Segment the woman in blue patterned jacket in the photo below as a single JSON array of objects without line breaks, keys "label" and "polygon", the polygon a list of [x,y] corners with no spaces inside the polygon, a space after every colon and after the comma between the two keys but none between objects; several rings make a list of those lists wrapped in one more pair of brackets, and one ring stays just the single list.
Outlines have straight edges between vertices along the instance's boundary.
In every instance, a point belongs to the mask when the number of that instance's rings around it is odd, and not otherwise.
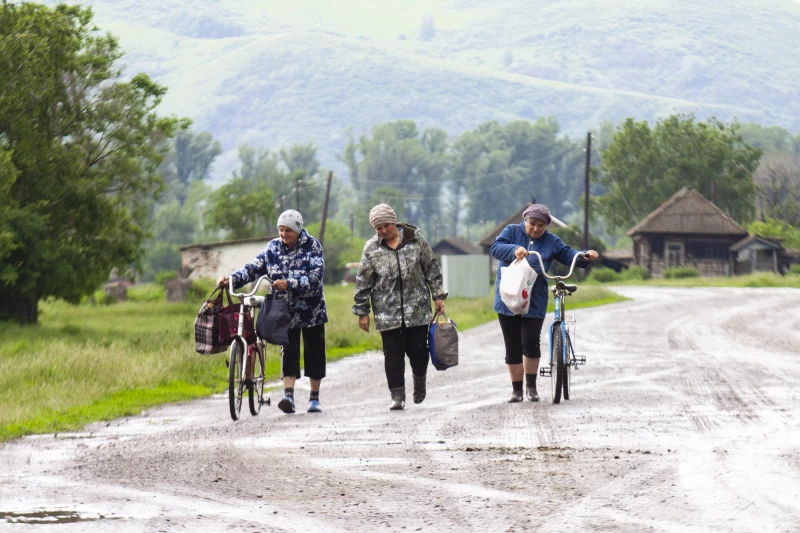
[{"label": "woman in blue patterned jacket", "polygon": [[[522,223],[508,225],[495,240],[490,249],[491,256],[499,260],[495,286],[494,309],[497,313],[505,344],[505,359],[512,384],[512,395],[508,402],[514,403],[523,401],[522,383],[525,376],[527,397],[531,401],[540,401],[536,386],[536,379],[541,354],[540,339],[548,302],[548,282],[542,274],[538,259],[530,256],[530,252],[536,251],[541,255],[545,269],[549,270],[554,259],[569,266],[577,251],[568,246],[557,236],[545,230],[552,220],[549,209],[541,204],[532,204],[524,210]],[[539,275],[532,289],[529,310],[525,315],[515,315],[503,302],[499,293],[502,268],[510,265],[514,260],[526,258]],[[577,260],[576,266],[585,267],[598,258],[597,251],[589,250],[584,252],[586,259]]]},{"label": "woman in blue patterned jacket", "polygon": [[[282,347],[282,371],[285,396],[277,405],[285,413],[295,413],[294,388],[295,381],[300,378],[300,337],[302,332],[304,351],[304,374],[310,378],[310,395],[308,412],[320,412],[319,389],[326,372],[325,329],[324,325],[328,319],[323,289],[324,259],[321,244],[304,229],[302,215],[295,210],[287,210],[280,215],[277,222],[280,237],[270,241],[254,260],[230,275],[235,289],[267,274],[273,280],[272,289],[278,291],[276,297],[288,297],[291,320],[288,345]],[[228,286],[228,276],[220,278],[219,283],[224,286]]]}]

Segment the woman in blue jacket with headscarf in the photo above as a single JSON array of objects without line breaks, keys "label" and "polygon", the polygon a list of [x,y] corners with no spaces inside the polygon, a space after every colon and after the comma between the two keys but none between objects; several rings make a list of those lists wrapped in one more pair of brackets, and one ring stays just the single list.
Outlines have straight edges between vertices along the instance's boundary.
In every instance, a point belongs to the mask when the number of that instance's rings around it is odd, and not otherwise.
[{"label": "woman in blue jacket with headscarf", "polygon": [[[490,250],[492,256],[500,261],[497,271],[495,287],[494,309],[497,313],[503,335],[506,353],[505,358],[512,384],[512,395],[508,402],[513,403],[523,401],[522,385],[524,374],[527,396],[530,401],[540,401],[535,384],[541,355],[540,339],[548,301],[548,281],[542,274],[538,259],[534,256],[529,257],[530,251],[536,251],[541,255],[545,268],[549,270],[554,259],[566,265],[571,265],[574,255],[580,252],[569,247],[557,236],[545,230],[552,220],[549,209],[541,204],[532,204],[523,212],[523,222],[507,226],[496,239]],[[524,315],[516,315],[502,302],[499,291],[502,267],[508,267],[514,260],[526,258],[539,275],[534,283],[528,312]],[[576,266],[585,267],[599,256],[595,250],[584,251],[587,260],[578,260]]]}]

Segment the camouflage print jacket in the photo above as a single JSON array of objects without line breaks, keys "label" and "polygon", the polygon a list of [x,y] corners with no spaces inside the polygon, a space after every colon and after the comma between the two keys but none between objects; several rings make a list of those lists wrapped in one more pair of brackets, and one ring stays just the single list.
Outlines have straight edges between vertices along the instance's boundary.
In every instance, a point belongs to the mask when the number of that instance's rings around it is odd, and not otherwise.
[{"label": "camouflage print jacket", "polygon": [[365,243],[356,279],[353,313],[360,316],[368,315],[372,306],[376,328],[379,332],[400,328],[404,322],[407,327],[428,325],[432,319],[431,299],[445,299],[448,295],[443,290],[443,278],[438,261],[433,251],[415,226],[399,223],[402,230],[402,240],[395,250],[390,249],[377,235]]}]

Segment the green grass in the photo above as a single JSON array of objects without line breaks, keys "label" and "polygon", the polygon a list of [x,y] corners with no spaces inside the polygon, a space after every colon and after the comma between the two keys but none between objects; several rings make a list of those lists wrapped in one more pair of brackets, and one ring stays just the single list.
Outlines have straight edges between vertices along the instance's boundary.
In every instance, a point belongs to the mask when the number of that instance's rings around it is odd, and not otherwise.
[{"label": "green grass", "polygon": [[[60,301],[48,301],[40,303],[40,322],[35,325],[22,326],[0,322],[0,442],[28,434],[56,433],[78,429],[88,423],[137,414],[151,406],[203,397],[223,391],[227,383],[226,354],[202,356],[194,352],[193,323],[201,300],[178,304],[165,303],[154,299],[160,288],[144,286],[132,291],[129,301],[110,305],[70,305]],[[351,313],[353,286],[332,285],[325,288],[330,320],[326,327],[328,361],[334,361],[348,355],[381,348],[380,335],[373,330],[368,334],[358,329],[356,317]],[[487,287],[487,297],[477,299],[452,298],[447,300],[447,312],[462,331],[497,318],[492,309],[492,298]],[[583,286],[569,301],[570,308],[614,302],[623,299],[601,286]],[[271,345],[268,349],[267,373],[271,381],[279,378],[279,350]],[[207,295],[211,283],[200,283],[201,290]]]},{"label": "green grass", "polygon": [[784,276],[770,273],[755,273],[751,274],[729,277],[694,277],[675,279],[653,279],[649,280],[629,279],[620,280],[611,282],[606,286],[622,285],[682,287],[779,287],[800,288],[800,274],[791,273]]}]

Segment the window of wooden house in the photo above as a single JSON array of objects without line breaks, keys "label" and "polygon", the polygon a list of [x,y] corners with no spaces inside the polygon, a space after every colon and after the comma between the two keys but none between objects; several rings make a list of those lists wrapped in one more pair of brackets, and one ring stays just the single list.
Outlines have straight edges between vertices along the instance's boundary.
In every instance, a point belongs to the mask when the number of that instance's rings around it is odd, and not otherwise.
[{"label": "window of wooden house", "polygon": [[727,259],[729,252],[728,243],[708,241],[689,241],[687,244],[687,256],[696,259]]},{"label": "window of wooden house", "polygon": [[679,243],[669,243],[667,246],[667,267],[675,267],[683,265],[683,245]]},{"label": "window of wooden house", "polygon": [[660,259],[663,258],[664,248],[664,240],[663,236],[649,236],[650,253]]}]

